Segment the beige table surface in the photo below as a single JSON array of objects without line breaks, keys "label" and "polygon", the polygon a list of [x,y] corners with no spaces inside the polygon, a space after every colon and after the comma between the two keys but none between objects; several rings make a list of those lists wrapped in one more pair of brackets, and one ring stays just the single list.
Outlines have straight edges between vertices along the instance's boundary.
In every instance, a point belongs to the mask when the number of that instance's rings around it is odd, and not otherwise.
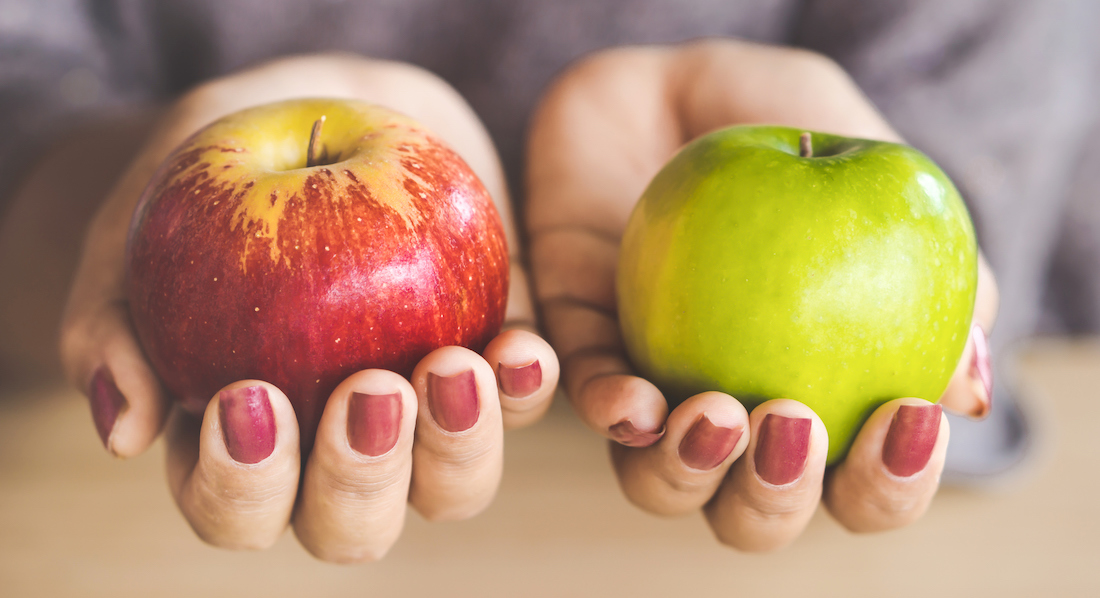
[{"label": "beige table surface", "polygon": [[8,393],[0,399],[0,596],[271,596],[1045,596],[1100,596],[1100,342],[1045,342],[1027,350],[1022,359],[1021,380],[1030,398],[1040,404],[1048,440],[1042,459],[1025,480],[995,494],[943,488],[925,519],[904,530],[868,536],[849,535],[821,511],[797,544],[768,556],[741,554],[717,545],[699,515],[670,520],[647,516],[624,501],[614,482],[603,442],[579,425],[567,405],[557,404],[548,418],[534,428],[508,434],[505,475],[498,498],[485,514],[465,523],[429,524],[410,513],[404,534],[385,561],[366,565],[338,566],[318,562],[301,549],[290,532],[272,549],[261,553],[235,553],[208,547],[196,538],[173,506],[164,481],[162,444],[138,459],[117,462],[101,451],[82,398],[59,385]]}]

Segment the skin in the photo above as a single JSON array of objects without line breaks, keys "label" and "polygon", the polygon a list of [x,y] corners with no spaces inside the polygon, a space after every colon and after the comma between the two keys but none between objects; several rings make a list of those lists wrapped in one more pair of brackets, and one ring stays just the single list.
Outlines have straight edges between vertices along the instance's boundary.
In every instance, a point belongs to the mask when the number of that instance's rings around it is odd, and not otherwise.
[{"label": "skin", "polygon": [[[500,429],[530,424],[544,413],[558,378],[556,350],[563,360],[566,389],[581,419],[606,437],[614,424],[629,418],[636,428],[660,431],[647,447],[609,443],[620,483],[629,500],[656,514],[680,514],[703,508],[719,540],[743,549],[768,551],[797,538],[820,500],[850,530],[870,531],[902,526],[920,517],[934,493],[948,437],[945,419],[927,467],[910,478],[897,479],[880,465],[886,427],[900,404],[922,403],[902,398],[880,407],[865,425],[847,459],[825,475],[826,441],[814,419],[805,473],[790,485],[772,487],[758,479],[753,463],[757,430],[767,413],[813,418],[812,412],[795,402],[770,402],[749,413],[733,398],[720,393],[697,394],[671,413],[655,387],[632,374],[623,356],[614,311],[613,281],[618,239],[634,202],[649,179],[685,140],[732,123],[768,122],[855,136],[897,140],[897,136],[835,65],[814,54],[728,41],[710,41],[680,47],[620,49],[596,55],[572,67],[548,92],[531,125],[526,222],[539,313],[555,349],[530,332],[534,314],[500,168],[488,137],[464,102],[434,76],[406,66],[343,56],[320,56],[283,60],[208,83],[183,96],[165,111],[92,220],[62,323],[62,354],[67,377],[83,390],[98,367],[107,365],[128,400],[107,440],[111,453],[124,458],[144,452],[167,422],[168,478],[179,507],[201,538],[219,546],[253,550],[271,545],[290,524],[307,550],[328,561],[351,562],[381,558],[399,535],[406,502],[432,520],[473,516],[492,498],[499,474]],[[361,98],[398,108],[427,124],[461,154],[490,190],[500,210],[513,255],[506,329],[479,356],[458,348],[444,348],[423,359],[410,380],[377,369],[350,375],[333,393],[322,416],[317,446],[304,470],[299,467],[298,433],[286,395],[262,381],[237,381],[229,386],[266,385],[279,432],[273,454],[259,463],[245,467],[228,458],[213,399],[202,419],[173,410],[138,348],[128,322],[121,282],[123,245],[131,211],[156,165],[186,136],[213,119],[246,106],[296,96],[308,80],[311,94]],[[344,424],[350,392],[395,393],[401,395],[402,417],[397,445],[386,455],[370,460],[348,449]],[[444,376],[474,369],[482,416],[473,428],[458,435],[437,428],[424,407],[427,371]],[[745,430],[717,467],[703,471],[686,466],[676,449],[703,414],[716,425]],[[99,199],[79,194],[106,184],[55,189],[38,178],[14,203],[51,214],[78,214]],[[969,368],[972,347],[968,345],[941,403],[960,412],[980,415],[988,410],[988,398]],[[498,363],[519,366],[535,358],[542,364],[543,384],[523,400],[500,394]],[[989,330],[996,315],[996,286],[983,260],[975,318]],[[134,145],[117,144],[120,156]],[[95,132],[97,140],[119,131]]]},{"label": "skin", "polygon": [[[63,318],[60,350],[67,378],[80,389],[87,389],[96,370],[107,367],[126,401],[105,441],[110,453],[125,458],[143,453],[167,425],[169,483],[179,508],[200,537],[214,545],[239,549],[260,549],[272,545],[290,525],[304,546],[318,558],[339,563],[381,559],[401,533],[407,503],[429,520],[467,519],[484,509],[495,495],[501,473],[503,430],[536,422],[549,406],[558,377],[558,361],[547,343],[532,332],[533,314],[503,174],[490,139],[468,105],[445,83],[423,70],[406,65],[342,55],[321,55],[281,60],[204,84],[183,96],[168,109],[92,220]],[[219,422],[217,393],[199,418],[173,406],[142,352],[130,324],[123,282],[125,235],[135,204],[159,163],[189,135],[220,116],[254,105],[300,96],[306,80],[310,96],[353,98],[388,106],[423,123],[462,156],[488,189],[502,218],[511,254],[511,283],[503,330],[480,354],[460,347],[443,347],[421,359],[408,379],[386,370],[364,370],[345,378],[332,393],[321,416],[316,445],[305,466],[301,467],[300,432],[291,403],[280,389],[265,381],[240,379],[225,388],[261,385],[267,390],[277,430],[273,452],[256,464],[241,464],[230,458]],[[346,420],[350,394],[400,394],[402,416],[396,447],[374,458],[354,452],[348,441]],[[457,433],[441,429],[425,403],[428,375],[449,376],[473,370],[480,414],[473,426]],[[500,366],[519,367],[538,360],[542,367],[542,385],[525,397],[510,397],[501,391],[497,381]]]},{"label": "skin", "polygon": [[[825,58],[808,52],[725,40],[707,40],[680,46],[619,48],[598,53],[572,66],[548,90],[533,119],[528,149],[526,220],[537,301],[547,334],[562,362],[565,389],[578,415],[593,430],[613,440],[609,445],[618,480],[628,500],[647,511],[672,516],[702,509],[719,541],[751,552],[773,550],[789,544],[802,532],[820,501],[849,530],[874,531],[903,526],[921,517],[936,490],[949,436],[947,420],[943,417],[926,467],[909,477],[896,477],[883,465],[883,445],[895,413],[902,404],[929,405],[921,399],[899,398],[877,408],[860,431],[846,459],[826,472],[828,437],[820,418],[806,405],[787,399],[767,401],[749,413],[735,397],[713,391],[693,396],[671,411],[657,387],[634,374],[625,356],[616,313],[614,282],[619,242],[634,204],[649,181],[683,144],[708,131],[735,124],[776,124],[852,137],[901,141],[841,69]],[[760,427],[768,414],[811,420],[805,468],[795,480],[777,487],[760,477],[755,464]],[[714,423],[745,431],[718,466],[704,471],[687,466],[678,451],[690,428],[704,415]],[[947,409],[981,418],[989,410],[989,397],[971,364],[974,344],[970,341],[940,402]],[[979,257],[979,280],[974,318],[988,332],[994,322],[997,303],[996,285],[986,263]],[[626,421],[643,434],[624,437],[621,424]]]}]

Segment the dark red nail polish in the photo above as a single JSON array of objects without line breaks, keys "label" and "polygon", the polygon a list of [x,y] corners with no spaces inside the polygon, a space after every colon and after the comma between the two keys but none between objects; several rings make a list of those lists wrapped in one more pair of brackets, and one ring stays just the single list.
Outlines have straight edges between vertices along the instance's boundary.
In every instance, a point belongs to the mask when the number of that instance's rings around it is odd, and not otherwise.
[{"label": "dark red nail polish", "polygon": [[980,413],[975,415],[986,415],[991,407],[993,395],[993,375],[991,355],[986,335],[980,325],[974,323],[972,327],[971,336],[974,348],[970,374],[981,381],[986,394],[986,404],[979,409]]},{"label": "dark red nail polish", "polygon": [[475,376],[472,369],[451,377],[443,377],[429,372],[427,379],[427,397],[431,415],[442,429],[452,432],[460,432],[471,428],[478,420],[480,408],[477,393]]},{"label": "dark red nail polish", "polygon": [[627,419],[609,427],[609,432],[612,439],[626,446],[633,447],[645,447],[650,446],[655,443],[663,436],[665,429],[663,426],[656,430],[647,431],[638,429],[631,420]]},{"label": "dark red nail polish", "polygon": [[127,405],[127,401],[118,388],[109,369],[105,366],[101,366],[94,374],[89,387],[88,393],[93,419],[98,433],[105,447],[108,445],[108,441],[118,416],[122,409]]},{"label": "dark red nail polish", "polygon": [[681,442],[678,451],[681,460],[689,467],[705,471],[715,468],[728,457],[740,439],[743,433],[743,428],[730,428],[715,425],[705,414],[688,430]]},{"label": "dark red nail polish", "polygon": [[347,426],[350,446],[361,455],[378,456],[387,453],[396,445],[399,433],[402,408],[400,393],[378,395],[353,392],[349,401]]},{"label": "dark red nail polish", "polygon": [[755,468],[760,478],[772,485],[785,485],[798,479],[805,469],[809,446],[812,421],[807,418],[791,418],[769,413],[760,425],[754,459]]},{"label": "dark red nail polish", "polygon": [[273,411],[266,388],[258,385],[222,391],[219,395],[219,416],[227,449],[230,455],[235,461],[246,464],[258,463],[271,455],[275,446],[276,429]]},{"label": "dark red nail polish", "polygon": [[542,368],[537,358],[533,363],[517,367],[509,367],[500,362],[498,366],[498,372],[500,387],[507,396],[515,398],[521,398],[529,396],[539,389],[542,383]]},{"label": "dark red nail polish", "polygon": [[889,471],[898,477],[909,477],[923,470],[928,463],[937,440],[941,420],[942,408],[937,404],[929,405],[904,405],[899,408],[895,415],[887,434],[883,448],[882,460]]}]

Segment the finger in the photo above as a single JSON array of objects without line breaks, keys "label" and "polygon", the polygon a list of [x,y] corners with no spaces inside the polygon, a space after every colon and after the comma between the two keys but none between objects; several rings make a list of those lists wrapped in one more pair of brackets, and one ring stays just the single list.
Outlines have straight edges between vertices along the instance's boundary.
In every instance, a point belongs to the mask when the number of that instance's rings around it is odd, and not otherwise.
[{"label": "finger", "polygon": [[717,392],[707,392],[692,397],[672,411],[666,422],[667,431],[658,443],[644,448],[630,448],[617,443],[611,443],[612,458],[622,490],[629,500],[643,509],[661,515],[685,514],[701,508],[714,494],[730,466],[744,451],[749,443],[749,417],[744,407],[731,396]]},{"label": "finger", "polygon": [[483,353],[484,360],[493,367],[496,377],[504,428],[509,429],[529,425],[542,417],[550,406],[556,389],[559,375],[559,366],[556,355],[547,342],[537,335],[525,330],[513,329],[501,333],[487,346]]},{"label": "finger", "polygon": [[417,412],[417,397],[408,381],[394,373],[382,370],[365,370],[352,375],[335,389],[325,407],[317,432],[317,439],[305,469],[303,484],[294,516],[294,530],[304,547],[321,560],[341,563],[375,561],[384,556],[400,535],[404,522],[412,468],[412,451]]},{"label": "finger", "polygon": [[549,339],[561,360],[566,393],[582,421],[595,431],[628,446],[649,446],[660,438],[668,411],[666,399],[654,385],[633,375],[625,357],[616,313],[614,284],[618,243],[587,228],[555,228],[533,234],[531,250],[533,268],[537,278],[536,290]]},{"label": "finger", "polygon": [[992,362],[985,332],[976,321],[972,326],[966,347],[940,400],[942,407],[952,412],[967,416],[973,419],[982,419],[987,417],[992,407],[993,383]]},{"label": "finger", "polygon": [[720,541],[741,550],[764,551],[777,549],[790,543],[804,530],[815,510],[821,495],[828,445],[828,436],[823,423],[811,409],[794,400],[779,399],[766,402],[754,409],[750,416],[750,443],[744,455],[731,467],[729,475],[705,510],[708,521]]},{"label": "finger", "polygon": [[299,431],[292,406],[284,394],[272,385],[254,380],[236,382],[224,388],[209,403],[201,422],[195,417],[178,409],[168,436],[168,475],[170,488],[180,509],[199,537],[215,546],[239,549],[264,549],[276,541],[288,525],[297,490],[300,470]]},{"label": "finger", "polygon": [[69,379],[86,393],[88,398],[94,423],[101,440],[110,453],[119,457],[133,457],[145,451],[160,433],[168,414],[170,402],[143,355],[130,326],[124,303],[117,301],[66,319],[63,328],[61,349]]},{"label": "finger", "polygon": [[413,506],[428,520],[457,520],[471,517],[484,509],[495,495],[502,472],[503,436],[501,409],[494,372],[487,362],[474,352],[460,347],[444,347],[429,354],[415,368],[411,381],[418,399],[416,439],[413,449],[413,468],[409,499]]},{"label": "finger", "polygon": [[939,404],[948,410],[975,419],[984,419],[992,409],[993,385],[992,361],[987,336],[995,321],[999,300],[996,283],[992,272],[983,256],[979,255],[979,278],[973,320],[967,344]]},{"label": "finger", "polygon": [[949,423],[940,406],[918,399],[899,399],[880,406],[863,426],[846,458],[828,476],[823,499],[827,508],[840,523],[852,531],[863,532],[886,530],[904,526],[918,519],[927,509],[938,487],[949,439]]}]

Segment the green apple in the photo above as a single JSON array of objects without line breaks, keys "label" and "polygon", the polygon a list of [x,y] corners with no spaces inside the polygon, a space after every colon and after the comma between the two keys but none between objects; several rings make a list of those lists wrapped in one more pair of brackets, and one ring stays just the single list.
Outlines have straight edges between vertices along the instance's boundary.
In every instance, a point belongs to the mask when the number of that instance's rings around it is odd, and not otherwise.
[{"label": "green apple", "polygon": [[937,401],[945,389],[967,342],[977,286],[977,246],[968,211],[949,178],[925,155],[906,145],[823,134],[776,126],[738,126],[712,133],[687,144],[652,180],[636,206],[623,237],[617,282],[619,318],[628,354],[638,373],[658,385],[673,406],[701,391],[718,390],[730,393],[751,408],[771,398],[790,398],[806,404],[821,417],[829,433],[829,464],[843,458],[862,423],[879,404],[903,396]]}]

